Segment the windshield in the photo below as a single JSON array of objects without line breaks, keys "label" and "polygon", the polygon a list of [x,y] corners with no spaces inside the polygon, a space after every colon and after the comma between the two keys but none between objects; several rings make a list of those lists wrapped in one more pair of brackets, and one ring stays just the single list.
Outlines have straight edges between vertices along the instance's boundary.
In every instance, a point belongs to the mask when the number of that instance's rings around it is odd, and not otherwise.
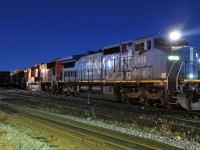
[{"label": "windshield", "polygon": [[188,42],[184,40],[180,40],[174,41],[173,42],[167,39],[162,38],[158,38],[154,40],[154,47],[157,48],[167,50],[172,50],[172,47],[178,47],[183,46],[181,47],[187,46],[190,44]]},{"label": "windshield", "polygon": [[156,39],[154,41],[154,47],[157,48],[168,50],[172,50],[171,49],[172,46],[170,41],[166,39],[160,38]]}]

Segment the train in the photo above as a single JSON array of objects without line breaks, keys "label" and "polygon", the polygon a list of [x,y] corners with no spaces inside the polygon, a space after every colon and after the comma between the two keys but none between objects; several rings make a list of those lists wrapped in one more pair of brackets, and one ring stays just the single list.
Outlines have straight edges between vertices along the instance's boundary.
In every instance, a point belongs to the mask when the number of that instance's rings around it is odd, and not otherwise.
[{"label": "train", "polygon": [[3,87],[8,87],[10,84],[10,71],[0,71],[0,86]]},{"label": "train", "polygon": [[86,97],[131,103],[138,103],[147,107],[154,106],[160,106],[169,107],[179,105],[185,109],[190,110],[200,110],[200,66],[199,68],[200,59],[199,50],[191,46],[188,41],[181,39],[172,42],[167,36],[159,34],[155,34],[128,41],[115,44],[103,47],[101,50],[93,51],[89,51],[85,54],[82,54],[59,58],[50,61],[45,63],[41,63],[24,70],[16,72],[15,74],[22,73],[21,81],[17,81],[26,89],[48,91],[52,93],[59,93],[64,94],[67,96],[75,96]]},{"label": "train", "polygon": [[13,73],[13,74],[10,75],[10,86],[12,87],[16,87],[21,89],[25,89],[26,87],[26,83],[24,75],[25,75],[24,72],[24,70],[22,69],[17,69],[19,70],[15,70]]}]

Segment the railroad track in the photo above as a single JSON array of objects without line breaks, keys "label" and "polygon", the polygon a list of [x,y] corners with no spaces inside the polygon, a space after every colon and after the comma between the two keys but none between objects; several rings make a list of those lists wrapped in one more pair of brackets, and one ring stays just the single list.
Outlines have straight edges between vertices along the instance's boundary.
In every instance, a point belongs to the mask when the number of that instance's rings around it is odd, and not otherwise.
[{"label": "railroad track", "polygon": [[[116,110],[109,111],[105,108],[101,108],[101,109],[93,107],[92,106],[93,111],[95,111],[97,117],[100,118],[119,121],[124,122],[137,124],[137,125],[150,128],[157,128],[157,130],[169,130],[173,133],[174,131],[174,133],[178,132],[186,134],[190,137],[195,137],[196,135],[200,135],[200,130],[199,125],[200,127],[200,122],[198,121],[182,119],[173,119],[169,117],[162,116],[162,118],[160,115],[152,117],[150,115],[144,116],[141,117],[141,113],[137,114],[137,112],[124,112],[114,111]],[[43,98],[41,98],[18,94],[16,93],[11,93],[21,99],[25,99],[23,100],[29,99],[29,101],[42,102],[40,103],[47,102],[49,106],[50,105],[55,106],[55,104],[57,105],[55,109],[60,108],[64,110],[68,110],[68,112],[73,112],[74,110],[78,112],[79,115],[84,115],[85,111],[91,111],[91,106],[89,105],[85,105],[86,102],[84,102],[84,106],[83,107],[79,107],[79,105],[70,104],[69,102],[56,101],[56,103],[50,100],[46,100]]]},{"label": "railroad track", "polygon": [[[43,137],[49,140],[52,140],[57,141],[57,142],[62,149],[74,149],[78,147],[82,147],[83,150],[91,150],[95,149],[99,150],[99,148],[97,148],[90,144],[85,143],[82,141],[78,141],[75,139],[62,133],[56,131],[51,129],[52,128],[46,127],[49,125],[43,126],[46,124],[41,125],[39,122],[35,123],[34,124],[34,120],[30,120],[31,118],[24,119],[26,118],[24,117],[20,117],[20,113],[18,117],[18,115],[11,115],[2,111],[0,111],[0,114],[7,118],[16,124],[17,124],[32,130],[33,131],[38,133],[40,137]],[[74,146],[71,145],[75,144],[74,145]]]},{"label": "railroad track", "polygon": [[[134,105],[128,105],[120,103],[108,101],[104,101],[92,99],[90,99],[90,102],[94,105],[101,105],[101,107],[103,107],[107,106],[112,108],[112,110],[115,109],[119,111],[128,111],[130,112],[135,110],[136,108],[138,112],[145,112],[149,113],[150,112],[155,113],[157,114],[158,112],[161,113],[177,115],[184,115],[188,117],[195,117],[200,119],[200,112],[193,111],[177,110],[169,110],[161,108],[151,107],[146,107]],[[61,104],[70,104],[73,100],[73,103],[76,103],[80,105],[85,104],[86,101],[87,103],[87,98],[68,97],[60,96],[62,95],[52,95],[48,93],[40,92],[39,91],[39,95],[37,92],[32,92],[34,93],[25,91],[21,90],[17,91],[11,90],[8,91],[4,90],[5,91],[0,91],[1,94],[14,95],[20,97],[34,98],[40,100],[45,100],[49,102],[55,102]]]},{"label": "railroad track", "polygon": [[[199,117],[200,119],[200,112],[198,111],[187,111],[182,109],[178,109],[178,108],[170,110],[170,113],[168,109],[153,107],[146,107],[138,105],[131,105],[115,101],[99,100],[94,99],[90,99],[91,102],[98,105],[99,104],[103,105],[105,104],[110,106],[111,107],[117,108],[117,110],[121,109],[125,110],[138,109],[142,109],[142,111],[147,111],[158,112],[158,111],[163,113],[167,113],[171,114],[171,113],[176,114],[182,114],[190,116],[195,116],[195,115]],[[68,101],[83,102],[87,101],[87,98],[68,97],[66,97],[62,95],[58,95],[42,92],[35,92],[20,90],[3,90],[5,91],[0,91],[0,93],[5,93],[9,92],[9,94],[23,95],[30,96],[38,98],[47,98],[52,100],[55,101],[63,102]]]},{"label": "railroad track", "polygon": [[19,123],[25,124],[30,127],[38,130],[42,130],[46,132],[52,136],[60,137],[64,142],[68,143],[67,138],[75,141],[82,144],[81,145],[88,148],[85,149],[105,149],[124,150],[122,149],[130,150],[137,149],[141,150],[146,149],[161,149],[165,150],[172,149],[181,149],[181,148],[162,143],[157,142],[155,141],[149,140],[134,136],[125,134],[118,132],[90,125],[75,121],[58,117],[48,114],[36,111],[36,110],[29,109],[9,104],[5,104],[10,108],[11,108],[17,112],[12,115],[8,115],[13,119]]},{"label": "railroad track", "polygon": [[[11,96],[15,96],[23,100],[29,100],[35,102],[44,102],[44,103],[56,106],[59,108],[65,107],[69,109],[73,107],[85,110],[91,110],[91,107],[97,112],[104,114],[104,112],[108,113],[111,116],[118,115],[118,116],[122,115],[125,120],[125,117],[130,118],[133,120],[137,119],[133,117],[133,115],[137,116],[139,113],[140,115],[143,110],[140,110],[140,112],[135,112],[123,110],[119,110],[119,108],[117,111],[112,109],[112,111],[108,111],[108,109],[103,106],[100,106],[101,108],[96,107],[96,104],[92,105],[88,105],[85,100],[77,100],[76,98],[71,100],[72,99],[63,99],[66,101],[64,101],[57,99],[51,99],[43,97],[37,97],[34,95],[25,95],[13,92],[11,94],[9,91],[9,95]],[[199,127],[200,123],[200,121],[198,120],[196,121],[186,118],[187,119],[179,118],[177,120],[173,120],[173,124],[179,124],[188,126]],[[172,118],[165,116],[163,116],[162,111],[164,109],[158,109],[158,112],[156,112],[157,116],[154,118],[147,118],[150,119],[154,119],[155,122],[170,122],[170,121]],[[200,112],[187,112],[183,111],[186,112],[182,115],[185,115],[185,113],[191,115],[189,114],[199,115],[200,118]],[[152,113],[147,110],[144,110],[145,114]],[[177,113],[173,113],[172,111],[171,115],[177,115]],[[7,93],[5,92],[0,92],[0,93],[5,94]],[[76,102],[72,104],[71,101]],[[182,111],[179,113],[183,113]],[[142,120],[141,116],[140,119]],[[160,117],[161,115],[162,117],[162,118]]]}]

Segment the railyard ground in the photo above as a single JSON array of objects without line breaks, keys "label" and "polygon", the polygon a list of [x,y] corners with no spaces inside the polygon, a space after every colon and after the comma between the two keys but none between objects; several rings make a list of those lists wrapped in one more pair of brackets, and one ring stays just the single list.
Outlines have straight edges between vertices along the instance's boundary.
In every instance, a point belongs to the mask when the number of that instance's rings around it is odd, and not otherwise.
[{"label": "railyard ground", "polygon": [[[0,117],[0,150],[17,150],[15,149],[25,150],[29,149],[30,150],[38,149],[45,150],[52,150],[67,149],[62,147],[57,141],[55,141],[49,137],[44,137],[39,133],[36,132],[38,131],[33,131],[22,126],[20,126],[16,124],[4,116],[2,114]],[[193,141],[188,141],[183,138],[184,137],[179,136],[179,134],[171,136],[170,131],[168,130],[163,127],[163,130],[166,134],[164,138],[160,133],[156,133],[153,129],[149,130],[150,129],[145,129],[141,130],[140,128],[133,124],[132,125],[128,125],[116,122],[110,122],[103,120],[99,120],[95,117],[95,113],[94,111],[92,115],[90,115],[86,114],[85,118],[80,118],[68,115],[60,115],[64,118],[68,118],[93,125],[97,125],[97,126],[110,129],[129,134],[137,135],[139,136],[157,140],[177,145],[182,146],[186,149],[189,149],[200,150],[200,143],[196,142],[195,140]],[[58,113],[57,110],[51,110],[53,109],[48,110],[48,108],[37,108],[43,110],[53,113]]]},{"label": "railyard ground", "polygon": [[40,135],[37,131],[32,131],[32,130],[16,124],[7,118],[2,115],[0,115],[0,150],[43,150],[58,150],[62,149],[61,147],[57,145],[53,140],[52,142],[49,136],[49,138],[45,138],[41,136]]}]

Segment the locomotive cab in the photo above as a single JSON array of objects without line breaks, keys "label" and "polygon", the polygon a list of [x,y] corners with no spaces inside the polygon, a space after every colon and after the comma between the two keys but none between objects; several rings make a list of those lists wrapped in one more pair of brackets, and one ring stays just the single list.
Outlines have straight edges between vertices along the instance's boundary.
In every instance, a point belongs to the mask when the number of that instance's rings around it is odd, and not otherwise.
[{"label": "locomotive cab", "polygon": [[[131,68],[130,72],[125,72],[130,76],[127,78],[125,78],[127,84],[123,85],[122,92],[123,98],[126,97],[129,102],[138,102],[142,104],[147,106],[154,105],[176,105],[181,104],[181,100],[177,99],[177,95],[180,91],[181,83],[185,79],[189,77],[194,75],[195,67],[190,63],[196,61],[194,57],[198,55],[192,48],[188,46],[188,42],[184,40],[178,40],[175,42],[170,41],[168,38],[157,35],[153,36],[148,36],[143,38],[137,39],[133,41],[133,48]],[[196,101],[196,98],[192,98]]]},{"label": "locomotive cab", "polygon": [[199,62],[198,64],[199,56],[199,51],[193,47],[189,46],[188,42],[184,40],[178,40],[178,41],[170,43],[171,47],[169,51],[167,56],[168,60],[168,64],[167,68],[168,74],[166,80],[166,91],[167,97],[169,104],[174,104],[174,102],[181,105],[184,108],[190,110],[200,110],[199,93],[198,94],[199,84]]},{"label": "locomotive cab", "polygon": [[180,56],[181,65],[178,72],[177,77],[176,88],[178,92],[177,97],[177,99],[182,107],[188,110],[200,110],[200,95],[199,91],[200,87],[200,79],[199,81],[200,75],[199,56],[199,50],[193,47],[189,47],[179,50],[176,54]]}]

